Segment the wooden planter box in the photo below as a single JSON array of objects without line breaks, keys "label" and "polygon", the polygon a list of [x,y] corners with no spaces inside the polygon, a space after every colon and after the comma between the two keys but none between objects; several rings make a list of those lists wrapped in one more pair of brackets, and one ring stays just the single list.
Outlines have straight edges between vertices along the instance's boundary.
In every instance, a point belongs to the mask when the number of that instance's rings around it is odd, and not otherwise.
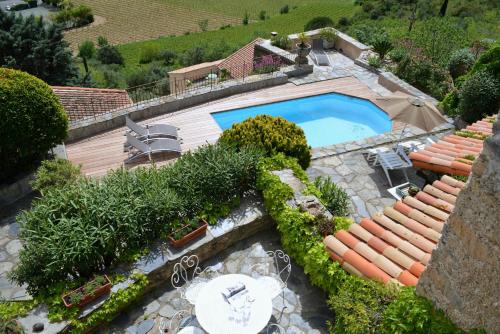
[{"label": "wooden planter box", "polygon": [[199,222],[199,226],[198,228],[183,236],[182,238],[178,239],[179,240],[174,239],[173,235],[177,232],[179,232],[188,228],[189,228],[189,225],[184,226],[181,228],[177,230],[171,235],[168,238],[171,246],[175,248],[179,248],[184,246],[193,240],[201,236],[205,235],[208,225],[208,223],[204,220],[200,220]]},{"label": "wooden planter box", "polygon": [[[107,275],[103,275],[105,280],[105,284],[100,286],[96,289],[90,294],[85,295],[80,302],[75,306],[81,307],[96,299],[105,294],[110,292],[112,284]],[[62,296],[63,304],[64,302],[65,307],[70,308],[76,305],[70,303],[70,298],[71,294],[83,291],[84,285]]]}]

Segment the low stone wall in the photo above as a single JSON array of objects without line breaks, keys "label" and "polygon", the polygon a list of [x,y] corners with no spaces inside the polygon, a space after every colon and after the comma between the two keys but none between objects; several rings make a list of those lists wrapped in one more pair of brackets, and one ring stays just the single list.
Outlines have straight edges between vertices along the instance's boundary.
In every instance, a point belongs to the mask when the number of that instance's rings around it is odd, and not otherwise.
[{"label": "low stone wall", "polygon": [[392,92],[399,91],[415,96],[428,100],[435,104],[439,102],[432,97],[424,93],[401,79],[391,72],[380,72],[378,79],[378,83]]},{"label": "low stone wall", "polygon": [[69,131],[67,142],[75,141],[125,125],[125,115],[129,115],[133,120],[140,120],[149,118],[172,112],[236,94],[247,92],[283,84],[287,82],[288,78],[285,74],[279,73],[272,74],[256,75],[248,77],[245,82],[233,81],[222,82],[217,88],[202,88],[192,93],[181,96],[169,96],[147,101],[133,107],[117,110],[111,113],[98,116],[95,118],[78,121],[72,125]]},{"label": "low stone wall", "polygon": [[31,174],[25,176],[13,183],[8,185],[2,186],[0,189],[0,209],[9,205],[33,192],[33,190],[30,184],[34,177],[34,173],[29,173]]},{"label": "low stone wall", "polygon": [[421,277],[417,286],[418,293],[433,301],[438,308],[444,310],[452,321],[464,329],[483,328],[488,333],[500,333],[500,286],[499,282],[500,272],[500,166],[500,122],[497,121],[494,127],[494,137],[485,141],[482,153],[474,163],[471,176],[465,187],[458,196],[455,208],[443,230],[442,236],[426,270]]}]

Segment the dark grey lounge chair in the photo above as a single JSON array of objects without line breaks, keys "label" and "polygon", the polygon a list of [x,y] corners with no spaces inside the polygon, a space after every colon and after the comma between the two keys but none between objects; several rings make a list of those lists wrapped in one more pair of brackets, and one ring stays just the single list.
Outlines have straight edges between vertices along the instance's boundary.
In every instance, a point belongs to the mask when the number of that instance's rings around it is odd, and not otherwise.
[{"label": "dark grey lounge chair", "polygon": [[325,52],[323,46],[323,40],[321,39],[313,39],[312,44],[312,48],[311,52],[315,59],[317,64],[320,66],[329,66],[330,62],[328,56]]},{"label": "dark grey lounge chair", "polygon": [[158,138],[145,142],[141,141],[129,133],[126,134],[127,140],[126,145],[134,149],[129,151],[129,157],[125,160],[125,164],[129,163],[141,157],[148,156],[150,161],[152,154],[159,153],[164,153],[168,152],[181,153],[181,148],[179,143],[177,140],[169,138]]},{"label": "dark grey lounge chair", "polygon": [[131,120],[128,116],[125,116],[126,120],[126,125],[131,131],[135,133],[136,138],[142,141],[154,138],[161,137],[177,139],[178,137],[178,128],[174,126],[166,124],[149,124],[145,126],[140,125]]}]

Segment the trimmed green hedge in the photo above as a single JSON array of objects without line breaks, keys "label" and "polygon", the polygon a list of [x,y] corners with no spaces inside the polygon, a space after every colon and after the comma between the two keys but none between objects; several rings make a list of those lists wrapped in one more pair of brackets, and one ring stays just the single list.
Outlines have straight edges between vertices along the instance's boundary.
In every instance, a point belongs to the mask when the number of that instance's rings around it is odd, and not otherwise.
[{"label": "trimmed green hedge", "polygon": [[0,182],[7,180],[20,172],[26,171],[35,166],[54,146],[63,142],[67,135],[68,125],[67,115],[52,89],[43,81],[25,72],[0,67],[0,162]]},{"label": "trimmed green hedge", "polygon": [[[270,171],[290,168],[300,180],[306,184],[308,193],[318,193],[313,184],[309,182],[305,173],[300,167],[296,160],[279,154],[271,158],[264,158],[259,165],[257,187],[262,191],[266,208],[271,216],[276,222],[284,250],[303,268],[311,283],[323,289],[329,296],[329,304],[335,315],[335,321],[330,326],[330,333],[364,334],[369,333],[397,333],[401,334],[428,333],[463,333],[448,320],[441,311],[435,310],[429,301],[416,295],[414,287],[400,289],[395,286],[385,286],[379,283],[352,276],[342,269],[338,263],[331,260],[322,243],[322,236],[315,231],[312,216],[287,205],[287,201],[293,197],[293,190]],[[352,222],[345,218],[336,218],[336,230],[345,228]]]},{"label": "trimmed green hedge", "polygon": [[309,166],[311,158],[310,147],[309,148],[303,129],[281,117],[274,117],[266,115],[259,115],[253,118],[250,118],[242,122],[234,124],[231,128],[225,130],[219,140],[224,143],[237,147],[252,146],[256,146],[264,149],[269,157],[277,153],[283,153],[288,156],[295,157],[304,170]]}]

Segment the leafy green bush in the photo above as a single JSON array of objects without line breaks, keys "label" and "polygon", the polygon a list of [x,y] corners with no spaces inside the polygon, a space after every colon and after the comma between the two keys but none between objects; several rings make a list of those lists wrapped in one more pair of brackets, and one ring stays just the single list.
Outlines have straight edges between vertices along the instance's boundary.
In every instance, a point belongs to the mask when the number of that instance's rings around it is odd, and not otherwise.
[{"label": "leafy green bush", "polygon": [[458,115],[459,113],[458,107],[459,105],[459,95],[458,91],[454,90],[450,91],[438,105],[442,108],[446,115],[451,116],[453,117]]},{"label": "leafy green bush", "polygon": [[68,28],[80,27],[91,23],[95,20],[91,8],[85,5],[78,5],[80,6],[72,7],[70,6],[62,9],[58,12],[54,16],[53,20],[58,23],[63,25]]},{"label": "leafy green bush", "polygon": [[61,159],[55,159],[53,160],[44,160],[36,173],[35,178],[32,184],[33,189],[38,190],[43,195],[52,188],[61,188],[68,184],[75,183],[80,176],[81,178],[81,167],[73,165],[69,160]]},{"label": "leafy green bush", "polygon": [[115,70],[111,68],[104,68],[102,72],[103,76],[103,80],[106,88],[117,88],[121,87],[123,81],[123,77],[120,72]]},{"label": "leafy green bush", "polygon": [[395,62],[395,63],[399,63],[405,59],[408,56],[407,51],[401,48],[397,48],[390,51],[388,54],[391,60]]},{"label": "leafy green bush", "polygon": [[243,25],[248,25],[249,21],[249,16],[248,12],[245,12],[244,16],[242,20]]},{"label": "leafy green bush", "polygon": [[349,198],[347,194],[343,189],[339,187],[332,181],[330,177],[325,178],[317,177],[314,182],[314,184],[319,190],[321,194],[321,200],[333,216],[346,216],[348,213]]},{"label": "leafy green bush", "polygon": [[498,43],[492,47],[487,51],[481,55],[477,62],[473,65],[472,72],[473,73],[480,71],[484,71],[488,72],[494,76],[500,82],[500,44]]},{"label": "leafy green bush", "polygon": [[350,25],[351,24],[351,20],[347,17],[344,16],[340,18],[338,22],[338,26],[342,27],[346,27]]},{"label": "leafy green bush", "polygon": [[378,53],[382,61],[385,58],[386,54],[393,49],[393,45],[388,35],[386,34],[379,34],[373,39],[372,43],[374,51]]},{"label": "leafy green bush", "polygon": [[226,129],[220,137],[219,141],[226,144],[240,148],[247,146],[256,146],[263,149],[270,156],[281,152],[288,156],[297,158],[301,166],[305,169],[309,166],[311,158],[310,148],[307,143],[303,130],[299,126],[280,117],[274,117],[266,115],[259,115],[253,118],[250,118],[240,123],[234,124],[230,129]]},{"label": "leafy green bush", "polygon": [[0,133],[0,159],[2,163],[0,167],[0,182],[6,180],[20,172],[28,170],[37,164],[47,153],[54,146],[61,143],[66,138],[68,126],[67,115],[52,89],[43,81],[22,71],[0,68]]},{"label": "leafy green bush", "polygon": [[145,64],[150,63],[153,61],[160,59],[160,51],[158,47],[150,45],[148,45],[148,46],[142,49],[141,52],[139,59],[139,63],[141,64]]},{"label": "leafy green bush", "polygon": [[118,259],[143,247],[160,236],[171,233],[179,220],[201,214],[213,221],[213,215],[221,212],[221,206],[233,203],[245,192],[254,187],[258,160],[260,153],[254,149],[234,150],[222,145],[205,146],[194,153],[183,155],[174,165],[157,168],[144,168],[133,171],[117,170],[98,180],[82,178],[62,188],[53,188],[33,203],[32,209],[22,212],[18,217],[21,227],[21,238],[24,242],[24,247],[20,254],[20,263],[11,276],[20,284],[27,284],[30,293],[35,294],[58,282],[77,277],[87,277],[110,266]]},{"label": "leafy green bush", "polygon": [[175,52],[168,50],[161,50],[159,54],[159,59],[161,59],[164,63],[166,65],[172,65],[175,61],[177,59],[177,55]]},{"label": "leafy green bush", "polygon": [[463,84],[460,90],[460,100],[459,107],[461,118],[468,123],[472,123],[482,118],[487,115],[491,115],[498,112],[498,109],[500,105],[500,92],[499,88],[500,83],[496,80],[494,76],[488,72],[484,71],[479,71],[469,76],[467,80]]},{"label": "leafy green bush", "polygon": [[285,14],[289,13],[289,6],[288,4],[280,8],[280,14]]},{"label": "leafy green bush", "polygon": [[320,17],[315,17],[306,23],[304,27],[304,31],[307,31],[314,30],[326,27],[334,27],[334,23],[330,17],[322,16]]},{"label": "leafy green bush", "polygon": [[289,36],[285,35],[280,35],[276,36],[273,36],[271,39],[271,43],[272,45],[285,50],[290,50],[292,47],[292,40],[287,37]]},{"label": "leafy green bush", "polygon": [[123,65],[124,61],[123,57],[119,51],[115,46],[109,44],[107,40],[103,37],[99,37],[98,42],[99,47],[97,53],[97,59],[103,64],[114,64]]},{"label": "leafy green bush", "polygon": [[455,79],[467,73],[471,68],[474,64],[475,61],[474,56],[469,49],[462,49],[454,51],[450,57],[448,65],[448,69],[453,79]]},{"label": "leafy green bush", "polygon": [[382,65],[382,63],[381,58],[375,55],[368,57],[368,64],[372,67],[377,69],[381,67]]}]

